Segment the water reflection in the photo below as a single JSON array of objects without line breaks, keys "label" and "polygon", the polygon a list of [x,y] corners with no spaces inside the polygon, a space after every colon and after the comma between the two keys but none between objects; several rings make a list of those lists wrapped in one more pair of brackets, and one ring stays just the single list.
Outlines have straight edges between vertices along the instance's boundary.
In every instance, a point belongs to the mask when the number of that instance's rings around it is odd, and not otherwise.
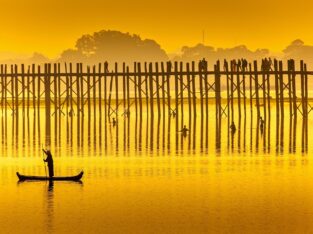
[{"label": "water reflection", "polygon": [[[70,148],[89,149],[93,145],[94,151],[119,152],[121,148],[125,152],[133,151],[142,152],[146,150],[152,153],[167,149],[167,155],[173,151],[179,153],[184,151],[193,152],[197,151],[205,153],[212,152],[222,153],[229,149],[233,152],[246,152],[247,144],[250,144],[250,152],[258,153],[260,149],[265,153],[271,153],[271,144],[275,145],[275,152],[279,154],[284,153],[285,141],[288,146],[288,153],[308,152],[308,118],[297,118],[296,114],[289,117],[280,116],[275,122],[271,122],[273,112],[267,112],[267,115],[259,118],[251,112],[251,115],[246,114],[242,117],[234,118],[236,125],[237,132],[229,131],[230,119],[225,117],[208,118],[204,116],[197,117],[187,114],[183,119],[178,115],[173,116],[162,115],[150,116],[147,112],[140,115],[125,115],[118,119],[104,118],[97,112],[95,107],[93,115],[89,110],[86,119],[83,113],[71,113],[64,116],[54,113],[55,120],[52,124],[54,131],[48,131],[42,126],[46,122],[41,120],[41,114],[45,110],[37,108],[33,110],[34,115],[18,115],[15,111],[11,118],[2,115],[1,122],[1,142],[3,146],[11,141],[13,147],[20,147],[20,141],[23,147],[41,147],[42,134],[45,138],[45,145],[52,147],[50,139],[54,139],[54,148],[66,146]],[[180,126],[188,126],[188,134],[182,134]],[[7,133],[7,125],[12,127],[13,135]],[[210,113],[214,106],[209,104]],[[66,130],[60,131],[64,125]],[[23,134],[18,134],[21,128]],[[174,127],[171,122],[175,122]],[[275,135],[270,134],[275,131]]]}]

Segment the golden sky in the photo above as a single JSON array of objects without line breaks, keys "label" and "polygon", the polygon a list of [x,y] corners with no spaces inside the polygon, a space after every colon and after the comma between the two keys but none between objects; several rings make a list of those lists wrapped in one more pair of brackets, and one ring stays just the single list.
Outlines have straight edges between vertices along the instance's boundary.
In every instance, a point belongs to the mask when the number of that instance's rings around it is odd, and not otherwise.
[{"label": "golden sky", "polygon": [[313,15],[311,11],[313,7],[313,0],[300,0],[294,1],[286,0],[187,0],[105,0],[0,0],[1,5],[0,22],[1,29],[0,38],[0,51],[12,52],[22,54],[30,54],[35,51],[43,53],[51,57],[57,56],[62,50],[73,47],[77,38],[83,34],[90,33],[104,29],[109,29],[138,34],[145,38],[155,39],[168,52],[176,52],[184,45],[192,46],[202,41],[202,31],[205,30],[205,43],[217,47],[229,47],[244,44],[251,49],[268,48],[274,51],[280,51],[288,45],[292,40],[300,38],[307,44],[313,44]]}]

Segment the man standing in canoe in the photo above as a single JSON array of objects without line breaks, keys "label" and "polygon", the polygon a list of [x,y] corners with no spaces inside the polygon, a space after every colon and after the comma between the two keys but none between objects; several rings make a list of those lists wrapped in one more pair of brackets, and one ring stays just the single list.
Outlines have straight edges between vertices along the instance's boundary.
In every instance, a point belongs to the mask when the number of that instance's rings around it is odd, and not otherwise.
[{"label": "man standing in canoe", "polygon": [[50,178],[54,176],[54,171],[53,160],[51,152],[49,150],[45,151],[43,148],[43,152],[47,155],[47,158],[43,160],[45,161],[43,162],[47,162],[48,165],[49,175]]}]

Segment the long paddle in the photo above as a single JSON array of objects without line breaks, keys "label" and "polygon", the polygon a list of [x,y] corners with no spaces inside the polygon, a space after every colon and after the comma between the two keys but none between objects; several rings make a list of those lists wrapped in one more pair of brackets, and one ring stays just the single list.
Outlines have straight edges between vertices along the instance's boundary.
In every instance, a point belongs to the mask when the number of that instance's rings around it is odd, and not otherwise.
[{"label": "long paddle", "polygon": [[[46,165],[44,161],[45,174],[47,178],[47,176]],[[44,152],[42,152],[43,156],[43,160],[44,158]],[[43,150],[43,145],[42,148]]]}]

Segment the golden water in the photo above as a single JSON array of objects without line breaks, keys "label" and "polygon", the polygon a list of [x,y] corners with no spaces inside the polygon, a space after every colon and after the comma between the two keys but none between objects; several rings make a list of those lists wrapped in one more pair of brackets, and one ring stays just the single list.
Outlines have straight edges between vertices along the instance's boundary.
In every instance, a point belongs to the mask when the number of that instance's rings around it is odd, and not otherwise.
[{"label": "golden water", "polygon": [[[176,132],[175,119],[158,119],[157,114],[152,121],[144,112],[141,123],[132,111],[130,119],[119,117],[117,128],[107,123],[107,134],[105,134],[104,118],[84,115],[82,135],[78,137],[77,118],[73,118],[72,131],[67,132],[66,116],[61,118],[61,128],[57,127],[57,138],[54,134],[54,117],[52,117],[51,149],[55,164],[55,175],[73,175],[83,169],[85,173],[81,183],[55,182],[52,186],[45,182],[28,182],[18,183],[15,173],[38,175],[46,175],[41,150],[42,145],[46,146],[44,110],[40,113],[40,135],[36,121],[34,126],[33,110],[30,110],[29,118],[20,111],[18,133],[15,125],[13,134],[12,115],[7,116],[7,136],[1,134],[0,181],[0,233],[313,233],[313,193],[312,134],[310,129],[313,125],[311,115],[309,121],[309,145],[307,153],[302,153],[302,117],[298,116],[296,138],[289,139],[289,114],[286,108],[284,146],[276,151],[276,128],[275,111],[273,107],[269,134],[257,138],[255,115],[251,126],[250,110],[248,108],[246,122],[241,119],[241,132],[237,131],[232,140],[228,133],[227,118],[222,118],[221,141],[220,149],[216,147],[215,120],[215,106],[210,104],[207,133],[205,116],[201,127],[201,118],[198,113],[195,132],[191,121],[191,134],[184,138]],[[188,113],[184,118],[184,123],[189,127]],[[3,134],[4,123],[0,129]],[[262,141],[266,136],[266,144]],[[294,150],[289,150],[291,145]],[[0,121],[4,122],[4,116]]]}]

